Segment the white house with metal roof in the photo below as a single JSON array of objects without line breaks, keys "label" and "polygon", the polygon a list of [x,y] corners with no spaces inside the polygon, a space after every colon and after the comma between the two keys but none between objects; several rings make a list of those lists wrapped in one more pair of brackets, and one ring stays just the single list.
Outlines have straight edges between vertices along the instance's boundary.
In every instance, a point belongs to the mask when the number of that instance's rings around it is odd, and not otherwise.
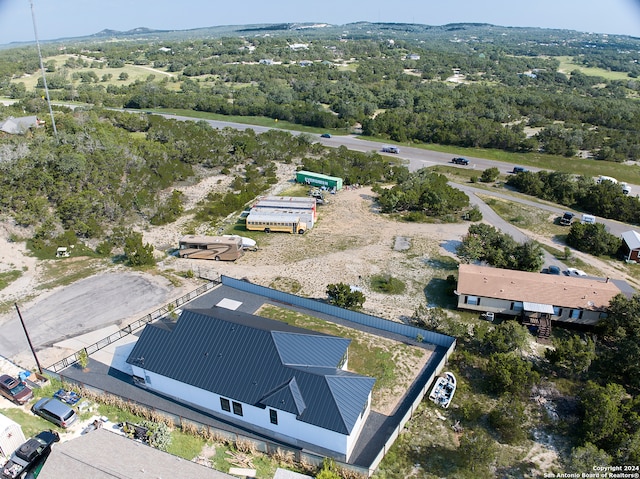
[{"label": "white house with metal roof", "polygon": [[458,296],[457,307],[462,309],[516,316],[544,315],[554,321],[592,325],[604,317],[610,301],[613,297],[622,292],[616,283],[612,280],[588,277],[575,277],[527,272],[467,264],[460,264],[458,282],[456,292]]},{"label": "white house with metal roof", "polygon": [[31,128],[45,124],[34,115],[33,116],[17,117],[10,117],[6,120],[0,121],[0,131],[11,134],[23,134]]},{"label": "white house with metal roof", "polygon": [[147,324],[127,360],[133,370],[134,381],[149,389],[196,406],[224,419],[276,440],[322,453],[330,452],[337,457],[348,461],[370,411],[371,394],[375,379],[347,371],[349,340],[291,326],[285,323],[215,306],[210,309],[185,309],[173,329]]}]

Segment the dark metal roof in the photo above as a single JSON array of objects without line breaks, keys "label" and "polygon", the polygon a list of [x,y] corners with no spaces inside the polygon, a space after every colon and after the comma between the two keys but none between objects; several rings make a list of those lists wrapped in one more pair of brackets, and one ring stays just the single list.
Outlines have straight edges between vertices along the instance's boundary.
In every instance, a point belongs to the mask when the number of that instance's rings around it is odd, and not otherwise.
[{"label": "dark metal roof", "polygon": [[349,340],[291,326],[285,323],[222,308],[216,307],[210,309],[184,309],[173,332],[149,324],[145,328],[126,362],[156,373],[235,400],[260,407],[268,406],[295,414],[299,420],[345,434],[350,433],[367,400],[375,379],[337,369],[347,350]]}]

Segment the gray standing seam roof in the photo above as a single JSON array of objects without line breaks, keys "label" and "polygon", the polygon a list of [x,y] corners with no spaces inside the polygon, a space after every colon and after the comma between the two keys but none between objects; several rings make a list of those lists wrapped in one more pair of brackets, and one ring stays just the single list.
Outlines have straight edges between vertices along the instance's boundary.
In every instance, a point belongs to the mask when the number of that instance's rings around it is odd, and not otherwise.
[{"label": "gray standing seam roof", "polygon": [[295,414],[298,420],[344,434],[350,434],[367,401],[375,379],[348,372],[338,368],[347,350],[350,340],[291,326],[284,323],[237,311],[215,307],[211,309],[185,309],[172,332],[149,324],[145,328],[129,356],[127,362],[164,376],[183,382],[233,400],[259,407],[270,407]]}]

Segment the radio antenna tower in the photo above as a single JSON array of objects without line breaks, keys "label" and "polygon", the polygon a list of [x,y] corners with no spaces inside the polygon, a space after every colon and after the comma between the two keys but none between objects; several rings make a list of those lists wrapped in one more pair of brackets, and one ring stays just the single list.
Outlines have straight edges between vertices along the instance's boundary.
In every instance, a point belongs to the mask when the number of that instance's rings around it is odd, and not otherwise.
[{"label": "radio antenna tower", "polygon": [[37,31],[34,6],[33,0],[29,0],[31,9],[32,18],[34,33],[36,43],[40,66],[42,74],[44,88],[48,107],[52,124],[53,130],[54,135],[57,143],[59,141],[56,126],[53,112],[50,99],[49,92],[46,80],[45,70],[42,57]]}]

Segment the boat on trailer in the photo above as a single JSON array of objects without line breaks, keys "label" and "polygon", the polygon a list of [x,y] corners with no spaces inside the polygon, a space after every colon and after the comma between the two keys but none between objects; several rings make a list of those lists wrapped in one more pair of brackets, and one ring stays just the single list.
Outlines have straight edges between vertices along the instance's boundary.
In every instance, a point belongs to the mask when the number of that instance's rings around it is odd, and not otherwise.
[{"label": "boat on trailer", "polygon": [[447,371],[444,376],[438,377],[429,397],[433,402],[444,408],[448,408],[451,402],[456,389],[456,379],[453,373]]}]

